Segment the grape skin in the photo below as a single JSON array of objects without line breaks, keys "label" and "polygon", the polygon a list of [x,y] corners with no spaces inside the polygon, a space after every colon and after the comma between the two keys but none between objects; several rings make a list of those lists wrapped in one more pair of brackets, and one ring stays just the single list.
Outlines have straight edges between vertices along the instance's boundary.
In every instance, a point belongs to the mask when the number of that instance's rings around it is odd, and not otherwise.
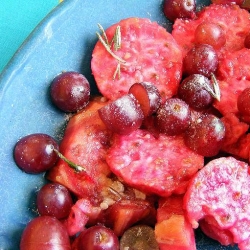
[{"label": "grape skin", "polygon": [[21,169],[27,173],[36,174],[41,173],[46,171],[53,166],[54,166],[57,161],[58,157],[56,153],[55,153],[53,149],[59,149],[57,142],[50,136],[46,134],[40,133],[35,134],[31,134],[24,137],[19,140],[16,144],[14,150],[14,158],[17,165]]},{"label": "grape skin", "polygon": [[163,11],[166,17],[171,21],[175,21],[175,19],[180,18],[194,18],[195,16],[196,5],[196,1],[192,0],[165,0],[163,6]]},{"label": "grape skin", "polygon": [[188,75],[197,74],[201,74],[207,77],[208,77],[212,76],[210,75],[215,72],[218,66],[218,58],[217,54],[215,50],[211,45],[205,44],[197,44],[190,50],[188,52],[185,57],[183,61],[183,69],[184,73]]},{"label": "grape skin", "polygon": [[156,123],[159,130],[160,131],[168,135],[175,135],[180,134],[185,131],[187,127],[188,127],[190,122],[191,114],[188,104],[187,104],[182,100],[178,98],[169,98],[171,99],[167,99],[165,103],[161,105],[156,114]]},{"label": "grape skin", "polygon": [[62,219],[67,217],[69,215],[73,202],[71,195],[68,189],[62,185],[57,183],[46,183],[38,192],[36,202],[38,211],[40,215],[47,215],[55,217],[58,219]]},{"label": "grape skin", "polygon": [[239,111],[242,116],[244,116],[249,117],[250,115],[250,88],[247,88],[243,90],[239,95],[237,101],[237,106]]},{"label": "grape skin", "polygon": [[199,24],[196,29],[195,32],[195,43],[198,44],[208,44],[212,46],[216,49],[220,49],[226,42],[226,35],[224,30],[219,24],[211,22],[204,22],[200,24]]},{"label": "grape skin", "polygon": [[198,74],[194,74],[187,77],[181,82],[178,92],[179,97],[185,101],[187,103],[193,108],[197,110],[204,110],[211,106],[213,102],[213,98],[211,94],[207,91],[204,85],[206,85],[210,87],[210,89],[214,89],[211,83],[208,78],[202,75]]},{"label": "grape skin", "polygon": [[184,139],[186,145],[197,153],[206,157],[210,157],[214,156],[218,153],[221,148],[223,141],[225,137],[225,127],[223,123],[220,119],[215,116],[211,114],[201,114],[193,120],[188,128],[185,132]]},{"label": "grape skin", "polygon": [[75,112],[83,108],[88,104],[90,96],[90,85],[86,77],[81,74],[77,72],[63,72],[54,78],[51,84],[50,88],[50,92],[51,98],[53,102],[57,107],[65,112]]},{"label": "grape skin", "polygon": [[62,250],[71,250],[70,241],[68,234],[65,228],[61,222],[57,219],[53,217],[49,216],[39,216],[29,222],[22,233],[20,245],[20,250],[55,250],[53,249]]},{"label": "grape skin", "polygon": [[83,250],[81,249],[88,250],[119,250],[119,242],[118,238],[111,229],[108,228],[100,225],[96,225],[98,226],[93,226],[82,232],[79,237],[77,244],[77,250]]},{"label": "grape skin", "polygon": [[127,134],[139,128],[141,125],[144,118],[143,112],[138,102],[132,94],[127,94],[110,103],[98,110],[99,115],[102,120],[107,127],[109,129],[113,132],[120,134]]}]

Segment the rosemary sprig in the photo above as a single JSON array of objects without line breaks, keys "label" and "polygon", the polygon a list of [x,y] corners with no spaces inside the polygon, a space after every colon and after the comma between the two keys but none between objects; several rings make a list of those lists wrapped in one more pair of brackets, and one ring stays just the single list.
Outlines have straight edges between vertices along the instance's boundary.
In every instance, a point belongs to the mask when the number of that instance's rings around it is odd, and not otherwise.
[{"label": "rosemary sprig", "polygon": [[107,52],[111,54],[111,56],[112,56],[119,62],[125,64],[126,62],[126,61],[119,57],[113,52],[109,46],[105,41],[101,35],[97,32],[97,34],[98,38],[103,45],[107,51]]},{"label": "rosemary sprig", "polygon": [[214,93],[215,94],[214,96],[219,102],[220,100],[220,95],[221,97],[219,85],[216,78],[214,74],[212,72],[211,78],[213,83]]},{"label": "rosemary sprig", "polygon": [[81,166],[76,164],[68,159],[56,149],[54,148],[52,149],[55,151],[59,158],[66,162],[69,166],[70,167],[76,171],[77,172],[87,171],[86,170],[85,168]]},{"label": "rosemary sprig", "polygon": [[213,86],[211,89],[210,85],[208,85],[206,81],[201,81],[202,86],[216,99],[219,101],[220,101],[220,91],[218,83],[216,78],[214,74],[212,72],[211,77]]},{"label": "rosemary sprig", "polygon": [[117,75],[118,75],[118,79],[120,79],[121,69],[120,71],[121,67],[121,64],[118,62],[116,69],[113,75],[113,79],[114,81]]},{"label": "rosemary sprig", "polygon": [[115,51],[116,51],[121,48],[121,32],[119,24],[116,28],[114,36],[111,42],[111,47],[113,43],[114,45],[114,47]]},{"label": "rosemary sprig", "polygon": [[97,24],[99,28],[102,33],[103,38],[105,43],[108,45],[109,43],[106,33],[104,29],[101,24],[97,23],[99,24]]},{"label": "rosemary sprig", "polygon": [[112,46],[113,46],[115,51],[116,51],[121,48],[121,33],[119,24],[116,28],[115,33],[111,41],[112,42],[109,42],[105,31],[103,27],[99,24],[98,25],[99,29],[100,29],[102,34],[101,34],[98,32],[96,32],[97,36],[99,40],[105,48],[110,55],[117,60],[117,66],[115,71],[113,75],[113,81],[117,75],[120,79],[121,65],[122,64],[126,64],[126,61],[121,58],[115,54],[112,50]]}]

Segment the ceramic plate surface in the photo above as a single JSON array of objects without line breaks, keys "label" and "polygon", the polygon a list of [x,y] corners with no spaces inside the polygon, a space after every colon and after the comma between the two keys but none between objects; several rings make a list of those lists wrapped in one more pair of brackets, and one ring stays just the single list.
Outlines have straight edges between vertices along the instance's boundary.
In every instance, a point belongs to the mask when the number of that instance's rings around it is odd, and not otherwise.
[{"label": "ceramic plate surface", "polygon": [[[64,113],[57,110],[50,102],[48,88],[52,79],[61,71],[73,70],[84,73],[94,87],[94,82],[90,70],[91,53],[97,40],[95,33],[98,29],[97,22],[105,28],[121,19],[128,17],[145,17],[158,22],[171,31],[171,25],[164,16],[162,10],[162,0],[149,0],[145,1],[137,0],[66,0],[52,11],[34,31],[27,40],[17,52],[0,77],[0,166],[0,200],[1,204],[0,223],[0,250],[18,250],[21,233],[28,221],[35,216],[35,194],[44,183],[44,175],[28,175],[19,170],[13,160],[13,147],[18,139],[28,134],[40,132],[49,134],[59,140],[61,136],[60,132],[65,123]],[[211,250],[218,249],[238,249],[230,247],[223,247],[197,232],[197,249]],[[200,6],[208,4],[204,1],[197,4]]]}]

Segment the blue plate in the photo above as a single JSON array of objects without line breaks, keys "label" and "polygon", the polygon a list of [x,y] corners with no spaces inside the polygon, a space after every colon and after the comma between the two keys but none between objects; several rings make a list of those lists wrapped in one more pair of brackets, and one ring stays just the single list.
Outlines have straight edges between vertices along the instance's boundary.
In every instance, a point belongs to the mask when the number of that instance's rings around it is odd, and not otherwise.
[{"label": "blue plate", "polygon": [[[40,24],[17,52],[0,77],[0,115],[1,119],[0,128],[0,200],[1,204],[0,223],[0,250],[19,249],[21,233],[28,221],[36,216],[35,205],[35,193],[44,183],[44,175],[29,175],[22,172],[15,164],[13,160],[13,147],[18,139],[28,134],[39,132],[47,133],[60,140],[62,135],[60,132],[65,124],[64,114],[52,106],[48,96],[48,88],[52,79],[61,71],[72,70],[78,71],[86,75],[93,87],[93,92],[96,92],[90,69],[91,52],[97,40],[95,33],[98,29],[97,23],[101,23],[105,28],[123,18],[134,16],[151,18],[171,31],[171,25],[164,16],[162,10],[162,0],[149,0],[145,1],[137,0],[110,0],[106,1],[94,0],[65,0]],[[222,247],[218,243],[207,238],[201,233],[197,231],[197,249],[238,249],[231,247]],[[209,4],[205,1],[198,3],[199,7]]]}]

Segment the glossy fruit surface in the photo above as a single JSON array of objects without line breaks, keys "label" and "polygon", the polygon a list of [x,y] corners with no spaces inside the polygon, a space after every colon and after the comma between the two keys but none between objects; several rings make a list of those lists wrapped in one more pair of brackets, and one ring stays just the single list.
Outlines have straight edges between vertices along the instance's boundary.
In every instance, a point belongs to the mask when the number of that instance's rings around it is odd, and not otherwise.
[{"label": "glossy fruit surface", "polygon": [[222,47],[226,42],[226,36],[224,28],[217,23],[211,22],[202,22],[202,23],[198,25],[195,31],[195,43],[198,44],[208,44],[212,46],[214,47],[212,48],[218,49]]},{"label": "glossy fruit surface", "polygon": [[83,108],[88,104],[90,96],[90,86],[88,81],[85,76],[77,72],[63,72],[54,78],[51,84],[50,91],[51,97],[54,104],[60,109],[66,112],[75,112]]},{"label": "glossy fruit surface", "polygon": [[28,223],[22,234],[20,245],[20,250],[71,250],[69,237],[66,230],[60,221],[53,217],[47,216],[39,216]]},{"label": "glossy fruit surface", "polygon": [[53,149],[59,149],[57,142],[50,136],[46,134],[39,133],[37,134],[31,134],[21,138],[16,144],[14,150],[14,158],[19,168],[28,173],[37,174],[45,171],[52,167],[56,162],[58,158],[56,154]]},{"label": "glossy fruit surface", "polygon": [[211,2],[218,4],[234,4],[241,5],[246,1],[242,0],[214,0]]},{"label": "glossy fruit surface", "polygon": [[207,44],[198,44],[193,47],[186,55],[184,59],[183,64],[184,71],[187,75],[196,74],[201,74],[207,77],[210,77],[212,72],[213,74],[216,70],[218,65],[218,57],[216,52],[212,46]]},{"label": "glossy fruit surface", "polygon": [[135,97],[138,101],[140,105],[145,117],[146,117],[156,112],[159,107],[161,103],[161,97],[159,91],[156,86],[149,82],[143,82],[139,83],[136,83],[131,86],[129,90],[129,93],[134,95]]},{"label": "glossy fruit surface", "polygon": [[250,32],[245,38],[244,44],[246,48],[250,49]]},{"label": "glossy fruit surface", "polygon": [[202,110],[207,108],[212,105],[213,100],[213,96],[209,93],[208,89],[209,89],[213,90],[213,86],[208,78],[202,75],[198,74],[194,74],[187,77],[181,82],[178,93],[179,97],[187,103],[193,108],[198,110]]},{"label": "glossy fruit surface", "polygon": [[186,103],[182,100],[178,98],[169,98],[171,99],[167,99],[165,103],[163,103],[157,111],[156,116],[156,121],[158,129],[162,132],[168,135],[175,135],[180,134],[186,130],[186,129],[189,125],[191,117],[191,113],[188,104]]},{"label": "glossy fruit surface", "polygon": [[108,104],[100,109],[99,110],[99,115],[102,120],[107,127],[109,129],[113,132],[120,134],[127,134],[131,132],[140,127],[144,118],[144,116],[141,108],[138,102],[132,94],[127,94]]},{"label": "glossy fruit surface", "polygon": [[81,233],[79,237],[78,246],[78,250],[119,250],[119,242],[118,238],[111,229],[105,227],[100,225],[101,226],[94,226],[89,228]]},{"label": "glossy fruit surface", "polygon": [[138,225],[128,229],[122,236],[120,240],[120,250],[134,249],[153,250],[158,250],[159,248],[158,244],[156,241],[155,236],[154,229],[146,225]]},{"label": "glossy fruit surface", "polygon": [[163,10],[165,15],[169,20],[173,21],[177,18],[193,18],[195,17],[196,3],[194,0],[165,0],[163,6]]},{"label": "glossy fruit surface", "polygon": [[37,208],[40,215],[47,215],[56,217],[57,219],[61,219],[66,217],[69,215],[72,204],[73,206],[73,201],[70,193],[66,187],[57,183],[48,183],[43,186],[38,192],[37,197]]},{"label": "glossy fruit surface", "polygon": [[241,115],[246,116],[250,116],[250,88],[247,88],[245,89],[239,94],[237,102],[237,106],[239,111]]},{"label": "glossy fruit surface", "polygon": [[223,123],[220,119],[213,115],[209,114],[202,114],[204,115],[199,115],[193,120],[188,128],[185,133],[185,143],[189,148],[202,155],[209,157],[214,156],[218,153],[221,148],[225,135],[225,127]]}]

